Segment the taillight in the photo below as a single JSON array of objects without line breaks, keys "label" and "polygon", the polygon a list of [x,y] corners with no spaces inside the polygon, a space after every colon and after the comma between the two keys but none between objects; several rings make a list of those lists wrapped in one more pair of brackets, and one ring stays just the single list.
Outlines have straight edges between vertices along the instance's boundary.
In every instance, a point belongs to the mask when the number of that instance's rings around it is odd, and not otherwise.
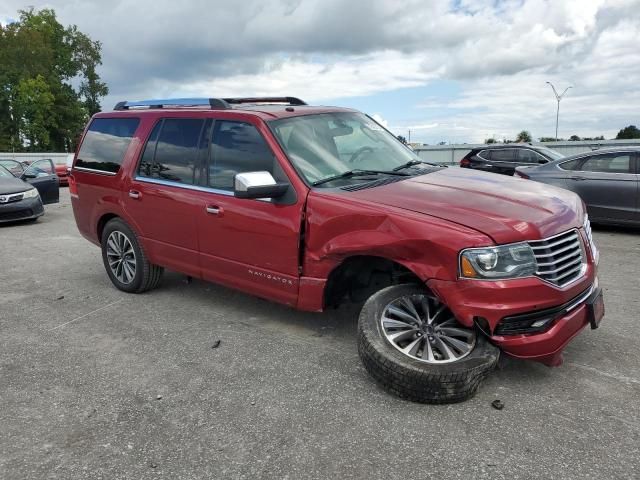
[{"label": "taillight", "polygon": [[471,162],[470,161],[468,158],[463,158],[460,162],[460,167],[464,167],[463,168],[469,167]]},{"label": "taillight", "polygon": [[78,198],[78,194],[76,181],[71,171],[68,171],[68,186],[69,192],[72,197]]},{"label": "taillight", "polygon": [[530,176],[529,176],[521,171],[517,170],[515,170],[515,176],[517,176],[524,179],[530,179]]}]

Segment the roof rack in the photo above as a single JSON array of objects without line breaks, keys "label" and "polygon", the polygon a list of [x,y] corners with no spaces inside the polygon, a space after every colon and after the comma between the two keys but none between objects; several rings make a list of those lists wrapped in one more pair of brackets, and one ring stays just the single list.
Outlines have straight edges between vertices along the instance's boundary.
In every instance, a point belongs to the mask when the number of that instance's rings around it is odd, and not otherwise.
[{"label": "roof rack", "polygon": [[233,108],[233,105],[246,104],[267,104],[308,105],[299,98],[286,96],[287,97],[255,97],[233,98],[186,98],[164,99],[155,99],[139,101],[125,101],[119,102],[115,105],[114,110],[127,110],[131,108],[146,107],[150,109],[158,109],[175,106],[182,107],[207,106],[213,109],[228,109]]}]

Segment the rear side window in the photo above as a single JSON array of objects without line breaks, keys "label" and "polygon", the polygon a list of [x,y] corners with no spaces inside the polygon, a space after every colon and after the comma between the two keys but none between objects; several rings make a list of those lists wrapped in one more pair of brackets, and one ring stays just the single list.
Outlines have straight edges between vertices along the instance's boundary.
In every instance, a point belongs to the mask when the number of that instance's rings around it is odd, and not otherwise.
[{"label": "rear side window", "polygon": [[580,167],[580,171],[590,172],[613,173],[631,173],[632,162],[630,154],[607,154],[605,155],[599,155],[591,157],[584,161]]},{"label": "rear side window", "polygon": [[230,121],[217,121],[214,128],[209,167],[209,187],[226,190],[234,190],[234,178],[237,173],[261,171],[266,171],[274,174],[274,155],[257,129],[249,123]]},{"label": "rear side window", "polygon": [[515,149],[497,149],[491,151],[491,155],[490,159],[493,161],[500,161],[511,162],[515,161]]},{"label": "rear side window", "polygon": [[75,166],[103,172],[117,173],[122,163],[124,155],[139,124],[139,118],[97,118],[91,122],[80,148]]},{"label": "rear side window", "polygon": [[201,140],[205,123],[205,119],[184,119],[165,119],[156,125],[149,138],[141,159],[138,173],[143,176],[192,185],[199,184],[201,165],[203,160]]}]

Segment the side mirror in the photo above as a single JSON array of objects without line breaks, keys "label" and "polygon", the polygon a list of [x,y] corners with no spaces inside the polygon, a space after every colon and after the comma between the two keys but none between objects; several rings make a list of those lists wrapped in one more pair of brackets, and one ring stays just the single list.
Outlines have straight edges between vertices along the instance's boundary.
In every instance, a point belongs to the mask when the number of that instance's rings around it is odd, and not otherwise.
[{"label": "side mirror", "polygon": [[249,172],[236,174],[234,181],[234,194],[236,198],[253,199],[279,198],[285,194],[289,187],[289,183],[277,183],[271,174],[265,171]]},{"label": "side mirror", "polygon": [[22,174],[22,177],[26,179],[32,179],[37,178],[37,175],[34,173],[28,173],[26,172]]}]

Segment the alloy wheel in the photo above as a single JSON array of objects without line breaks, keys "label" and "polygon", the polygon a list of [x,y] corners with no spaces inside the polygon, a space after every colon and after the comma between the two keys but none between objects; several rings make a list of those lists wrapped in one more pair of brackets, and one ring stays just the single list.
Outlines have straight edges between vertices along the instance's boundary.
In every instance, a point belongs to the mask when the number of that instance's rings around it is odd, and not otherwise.
[{"label": "alloy wheel", "polygon": [[425,294],[404,296],[394,300],[384,308],[380,321],[382,331],[386,339],[397,349],[404,354],[416,360],[433,364],[439,364],[455,362],[467,356],[475,348],[476,336],[475,331],[459,324],[447,306],[434,297]]},{"label": "alloy wheel", "polygon": [[107,243],[106,254],[109,266],[114,276],[123,284],[129,284],[134,280],[136,272],[136,257],[134,249],[130,240],[125,234],[119,231],[115,230],[108,236]]}]

